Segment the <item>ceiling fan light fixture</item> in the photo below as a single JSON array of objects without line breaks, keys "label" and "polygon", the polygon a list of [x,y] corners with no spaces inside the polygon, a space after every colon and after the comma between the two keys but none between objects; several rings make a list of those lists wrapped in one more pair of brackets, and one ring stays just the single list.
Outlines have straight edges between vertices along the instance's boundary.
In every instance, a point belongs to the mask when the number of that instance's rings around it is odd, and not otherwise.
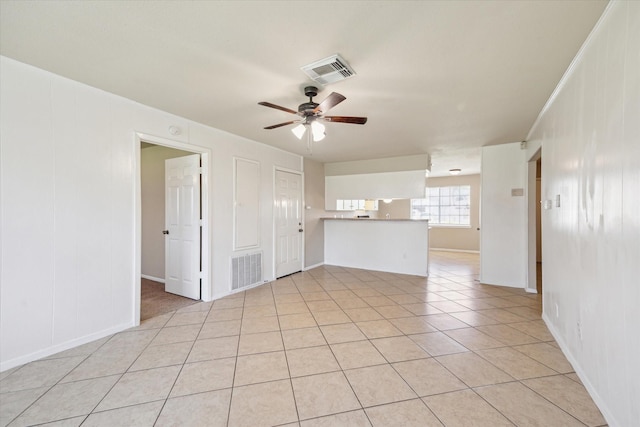
[{"label": "ceiling fan light fixture", "polygon": [[453,169],[450,169],[449,172],[451,175],[459,175],[461,173],[461,169],[457,168]]},{"label": "ceiling fan light fixture", "polygon": [[306,128],[304,124],[300,124],[292,129],[291,128],[292,133],[299,139],[303,139],[302,138],[306,130]]},{"label": "ceiling fan light fixture", "polygon": [[316,142],[320,141],[325,138],[326,134],[325,133],[325,126],[317,121],[313,121],[311,124],[311,129],[313,136],[314,142]]},{"label": "ceiling fan light fixture", "polygon": [[325,116],[324,114],[329,110],[346,99],[346,97],[336,92],[332,92],[320,103],[313,102],[313,97],[317,96],[318,90],[315,86],[308,86],[304,89],[305,95],[309,97],[309,101],[299,105],[297,111],[268,102],[264,101],[258,103],[259,105],[280,110],[301,117],[301,119],[288,121],[265,127],[266,130],[274,129],[294,124],[298,124],[295,128],[291,129],[295,136],[300,140],[303,138],[308,127],[311,128],[307,134],[308,146],[310,147],[311,143],[323,140],[326,136],[323,121],[327,121],[339,123],[355,124],[364,125],[367,121],[367,117],[335,116]]}]

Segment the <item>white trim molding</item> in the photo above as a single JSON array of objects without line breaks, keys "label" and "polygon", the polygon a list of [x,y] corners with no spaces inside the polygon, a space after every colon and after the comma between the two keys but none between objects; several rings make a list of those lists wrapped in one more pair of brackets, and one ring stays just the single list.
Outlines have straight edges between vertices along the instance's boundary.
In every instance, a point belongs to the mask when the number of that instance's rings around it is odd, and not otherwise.
[{"label": "white trim molding", "polygon": [[143,274],[141,274],[141,278],[152,281],[162,283],[164,284],[165,283],[165,279]]}]

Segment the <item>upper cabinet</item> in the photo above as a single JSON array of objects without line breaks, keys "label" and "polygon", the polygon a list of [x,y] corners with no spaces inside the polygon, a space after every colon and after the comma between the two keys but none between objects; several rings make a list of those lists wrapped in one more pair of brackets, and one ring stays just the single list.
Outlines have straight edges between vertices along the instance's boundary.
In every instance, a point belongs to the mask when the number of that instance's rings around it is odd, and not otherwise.
[{"label": "upper cabinet", "polygon": [[329,176],[325,177],[325,210],[337,210],[337,200],[363,200],[424,198],[425,192],[425,170],[420,171],[406,171],[351,175]]},{"label": "upper cabinet", "polygon": [[325,210],[340,210],[337,200],[366,200],[423,198],[425,194],[426,180],[425,172],[429,169],[431,158],[427,155],[420,155],[381,159],[325,164]]}]

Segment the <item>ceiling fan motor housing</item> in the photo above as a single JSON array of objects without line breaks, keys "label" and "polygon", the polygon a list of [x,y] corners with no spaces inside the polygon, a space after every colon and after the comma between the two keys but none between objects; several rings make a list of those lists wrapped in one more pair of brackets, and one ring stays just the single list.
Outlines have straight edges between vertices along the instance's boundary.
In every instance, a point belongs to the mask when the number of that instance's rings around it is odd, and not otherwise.
[{"label": "ceiling fan motor housing", "polygon": [[308,86],[304,88],[305,97],[306,96],[311,98],[317,96],[318,91],[317,87],[312,86]]},{"label": "ceiling fan motor housing", "polygon": [[313,114],[313,110],[320,104],[313,102],[309,102],[301,104],[298,107],[298,111],[304,115],[308,115]]},{"label": "ceiling fan motor housing", "polygon": [[313,110],[320,104],[313,102],[312,98],[317,96],[318,91],[317,87],[312,86],[308,86],[304,88],[305,96],[309,97],[309,102],[303,103],[298,106],[298,112],[306,116],[313,114]]}]

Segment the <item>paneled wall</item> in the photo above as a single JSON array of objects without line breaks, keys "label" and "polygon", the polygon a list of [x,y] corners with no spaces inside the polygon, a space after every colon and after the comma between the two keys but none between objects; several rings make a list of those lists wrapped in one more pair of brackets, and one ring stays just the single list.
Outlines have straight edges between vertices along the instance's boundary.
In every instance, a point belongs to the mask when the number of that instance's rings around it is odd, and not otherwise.
[{"label": "paneled wall", "polygon": [[[207,286],[209,295],[220,297],[230,293],[230,259],[233,254],[233,170],[235,157],[259,162],[260,248],[264,254],[264,277],[268,280],[274,278],[273,233],[273,183],[275,166],[302,172],[302,157],[276,149],[151,108],[4,57],[0,57],[0,151],[1,260],[0,283],[0,371],[135,325],[134,294],[140,266],[134,250],[140,231],[136,214],[136,190],[140,177],[136,132],[180,142],[194,151],[211,150],[208,178],[211,277]],[[179,127],[181,134],[171,135],[169,126]]]},{"label": "paneled wall", "polygon": [[529,138],[531,154],[542,145],[542,199],[555,201],[560,196],[560,205],[542,212],[544,318],[611,426],[636,426],[640,421],[640,308],[640,7],[640,1],[612,1],[543,111]]}]

